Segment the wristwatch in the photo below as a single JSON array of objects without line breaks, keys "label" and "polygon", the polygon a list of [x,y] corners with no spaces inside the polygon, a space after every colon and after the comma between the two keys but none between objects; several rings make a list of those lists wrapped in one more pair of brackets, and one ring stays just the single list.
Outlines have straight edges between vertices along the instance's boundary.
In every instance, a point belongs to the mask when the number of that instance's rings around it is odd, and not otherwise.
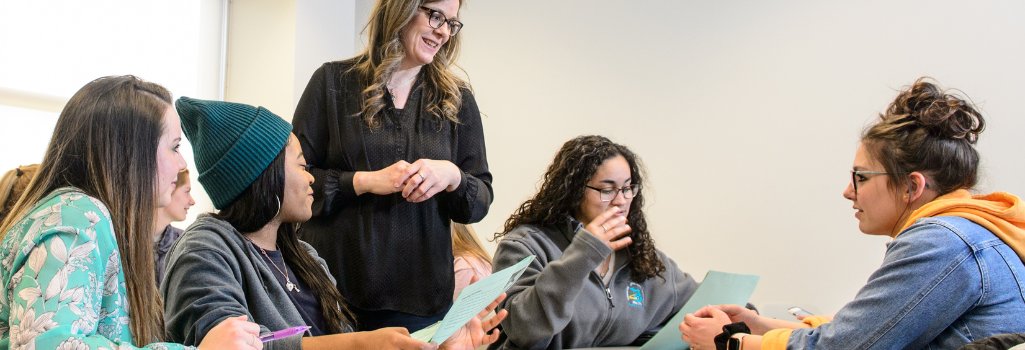
[{"label": "wristwatch", "polygon": [[733,333],[727,341],[727,350],[743,350],[743,338],[750,334],[744,333]]}]

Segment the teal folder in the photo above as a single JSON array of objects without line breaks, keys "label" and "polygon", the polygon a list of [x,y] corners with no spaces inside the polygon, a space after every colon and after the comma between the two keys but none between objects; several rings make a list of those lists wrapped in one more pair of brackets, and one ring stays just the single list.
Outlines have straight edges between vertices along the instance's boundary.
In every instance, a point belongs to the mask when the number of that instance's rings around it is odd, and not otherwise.
[{"label": "teal folder", "polygon": [[693,295],[680,310],[655,336],[642,346],[639,350],[685,350],[691,347],[681,339],[682,333],[679,329],[679,325],[683,322],[685,315],[693,313],[708,305],[734,304],[739,305],[745,305],[752,295],[759,280],[759,275],[734,274],[716,271],[709,271]]}]

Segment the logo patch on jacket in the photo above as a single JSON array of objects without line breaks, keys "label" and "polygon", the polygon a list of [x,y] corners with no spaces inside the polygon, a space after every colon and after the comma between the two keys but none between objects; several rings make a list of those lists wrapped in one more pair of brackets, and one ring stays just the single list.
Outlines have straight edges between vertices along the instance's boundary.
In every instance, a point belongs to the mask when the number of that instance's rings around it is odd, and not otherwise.
[{"label": "logo patch on jacket", "polygon": [[644,297],[643,292],[640,285],[636,283],[632,282],[626,287],[626,294],[629,301],[630,305],[638,307],[643,308]]}]

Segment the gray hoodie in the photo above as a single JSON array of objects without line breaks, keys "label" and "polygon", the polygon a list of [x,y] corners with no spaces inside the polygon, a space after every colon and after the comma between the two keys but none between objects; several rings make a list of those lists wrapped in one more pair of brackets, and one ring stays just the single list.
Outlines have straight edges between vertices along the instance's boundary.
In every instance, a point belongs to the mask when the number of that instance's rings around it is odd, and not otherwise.
[{"label": "gray hoodie", "polygon": [[[170,341],[196,346],[212,328],[228,317],[248,315],[249,321],[261,324],[261,334],[306,324],[275,277],[270,267],[262,260],[259,250],[228,223],[203,213],[173,245],[166,261],[166,270],[161,289],[165,310],[165,327]],[[265,343],[263,349],[302,349],[302,337],[294,336]],[[304,242],[299,243],[327,270],[326,265],[313,248]],[[333,285],[335,280],[327,273]]]},{"label": "gray hoodie", "polygon": [[507,234],[500,242],[495,255],[494,266],[495,271],[512,265],[530,254],[538,256],[508,292],[508,297],[501,307],[508,310],[509,316],[503,321],[501,338],[488,349],[554,349],[629,345],[643,333],[657,329],[679,311],[699,285],[690,275],[680,270],[674,261],[658,250],[658,256],[666,267],[665,281],[657,277],[638,282],[632,281],[629,265],[630,255],[627,249],[617,250],[612,280],[607,288],[595,270],[613,251],[595,236],[587,232],[581,223],[567,219],[566,223],[557,227],[520,226]]}]

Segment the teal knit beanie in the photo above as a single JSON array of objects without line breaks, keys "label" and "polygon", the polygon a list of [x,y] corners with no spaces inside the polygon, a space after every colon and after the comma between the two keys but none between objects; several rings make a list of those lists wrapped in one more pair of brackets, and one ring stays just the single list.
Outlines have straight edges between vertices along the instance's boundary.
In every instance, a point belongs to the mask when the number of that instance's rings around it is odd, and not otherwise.
[{"label": "teal knit beanie", "polygon": [[284,148],[291,132],[291,124],[264,108],[236,103],[194,99],[183,96],[176,101],[175,105],[181,120],[184,133],[193,146],[195,162],[199,174],[198,179],[210,197],[215,207],[220,210],[229,204],[254,181]]}]

